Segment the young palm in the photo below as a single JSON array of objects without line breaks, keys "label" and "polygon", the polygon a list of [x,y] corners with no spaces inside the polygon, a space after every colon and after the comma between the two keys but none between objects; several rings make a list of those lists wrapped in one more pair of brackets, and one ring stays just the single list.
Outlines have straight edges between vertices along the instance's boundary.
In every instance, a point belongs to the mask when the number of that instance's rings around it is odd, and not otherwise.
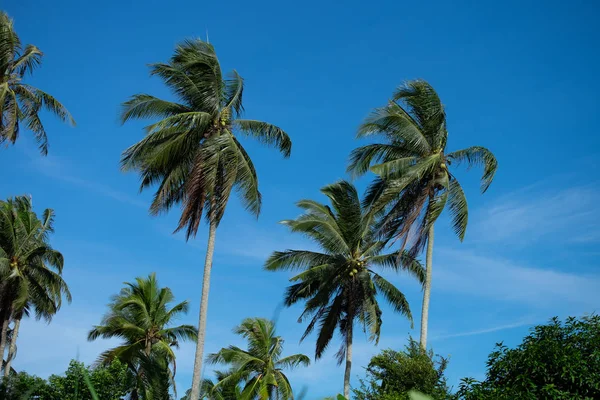
[{"label": "young palm", "polygon": [[337,355],[340,364],[345,357],[344,394],[349,399],[352,355],[353,329],[356,320],[370,331],[370,340],[378,341],[382,322],[377,296],[381,294],[395,310],[412,321],[412,315],[406,298],[397,288],[379,274],[376,269],[392,271],[407,271],[422,282],[424,278],[424,270],[418,261],[406,254],[398,251],[390,254],[382,254],[387,242],[378,238],[376,234],[377,219],[369,207],[362,206],[356,188],[350,182],[342,181],[325,187],[321,191],[330,199],[332,208],[315,201],[305,200],[298,202],[298,206],[305,210],[305,214],[295,220],[283,221],[294,232],[302,233],[312,240],[321,248],[320,252],[300,250],[287,250],[283,252],[274,252],[266,262],[266,270],[301,270],[302,272],[290,279],[294,284],[287,289],[285,300],[286,307],[304,300],[306,306],[298,322],[311,319],[302,339],[309,335],[318,324],[319,329],[316,345],[315,358],[320,358],[329,344],[335,331],[339,330],[344,339]]},{"label": "young palm", "polygon": [[[175,297],[169,288],[160,288],[154,272],[146,278],[137,277],[135,283],[127,283],[118,295],[114,296],[109,306],[109,311],[103,318],[101,325],[96,326],[88,333],[88,340],[92,341],[98,338],[119,338],[124,341],[121,345],[103,352],[99,357],[98,362],[108,364],[116,358],[128,365],[142,383],[150,377],[155,375],[148,372],[148,366],[157,365],[151,361],[156,359],[165,361],[173,365],[172,378],[176,371],[175,355],[172,349],[178,347],[179,341],[194,340],[198,337],[195,327],[188,325],[171,326],[175,318],[188,312],[188,301],[172,305]],[[140,384],[138,390],[143,389],[146,385]]]},{"label": "young palm", "polygon": [[43,108],[58,116],[60,120],[75,125],[74,120],[64,106],[53,97],[39,89],[24,83],[23,79],[27,73],[33,73],[34,69],[41,64],[43,54],[35,45],[28,45],[23,48],[18,36],[14,30],[12,21],[5,12],[0,12],[0,143],[7,142],[14,144],[19,136],[20,124],[24,124],[26,128],[33,132],[42,154],[46,156],[48,149],[47,135],[38,114]]},{"label": "young palm", "polygon": [[186,229],[186,240],[195,235],[204,213],[209,225],[209,232],[204,271],[199,319],[199,332],[195,360],[191,396],[197,398],[200,390],[210,279],[216,231],[233,188],[237,188],[243,203],[252,214],[259,215],[261,203],[257,175],[251,159],[237,138],[238,134],[255,138],[268,145],[275,146],[287,157],[291,150],[291,142],[287,134],[278,127],[260,121],[241,119],[243,86],[243,79],[234,70],[228,77],[224,77],[213,46],[199,40],[190,40],[178,45],[169,63],[151,64],[151,74],[159,76],[176,96],[177,102],[166,101],[146,94],[137,94],[123,105],[122,122],[135,118],[161,118],[158,122],[147,127],[145,138],[124,152],[122,160],[123,170],[139,170],[142,179],[141,190],[158,183],[158,187],[150,208],[152,215],[169,209],[180,202],[183,209],[177,230]]},{"label": "young palm", "polygon": [[15,355],[16,345],[21,319],[33,312],[37,319],[51,320],[61,306],[63,295],[70,303],[71,295],[61,275],[64,263],[63,255],[49,245],[49,234],[53,232],[54,211],[50,209],[45,209],[41,221],[32,210],[31,198],[25,196],[21,196],[0,202],[0,320],[2,324],[0,339],[0,353],[3,357],[8,342],[7,333],[11,319],[13,326],[5,371],[6,376],[10,371],[10,364]]},{"label": "young palm", "polygon": [[275,326],[271,321],[261,318],[248,318],[239,326],[234,329],[235,333],[245,338],[248,343],[248,349],[244,350],[234,346],[222,349],[217,353],[209,355],[208,362],[215,364],[225,364],[231,367],[229,372],[222,375],[211,391],[218,398],[219,391],[222,387],[231,389],[235,392],[235,387],[241,387],[239,398],[245,400],[258,399],[262,400],[273,399],[285,400],[293,399],[292,389],[288,379],[284,373],[283,369],[292,369],[301,365],[307,366],[310,362],[309,358],[301,353],[281,358],[284,340],[279,336],[275,336]]},{"label": "young palm", "polygon": [[445,152],[448,134],[444,107],[434,89],[426,81],[416,80],[407,83],[397,89],[388,105],[375,110],[359,128],[358,137],[380,135],[385,139],[385,143],[370,144],[359,148],[352,152],[348,170],[358,177],[370,169],[378,175],[371,187],[366,200],[377,211],[386,212],[382,224],[382,233],[389,237],[395,237],[401,241],[401,248],[408,246],[412,255],[420,253],[427,243],[426,260],[426,279],[424,287],[420,344],[426,349],[429,302],[431,286],[433,245],[434,241],[434,223],[446,207],[450,212],[454,231],[462,242],[465,235],[468,218],[468,207],[463,189],[448,167],[453,164],[467,163],[469,167],[481,164],[484,168],[480,191],[485,192],[491,184],[497,168],[496,158],[487,148],[477,146],[449,153]]}]

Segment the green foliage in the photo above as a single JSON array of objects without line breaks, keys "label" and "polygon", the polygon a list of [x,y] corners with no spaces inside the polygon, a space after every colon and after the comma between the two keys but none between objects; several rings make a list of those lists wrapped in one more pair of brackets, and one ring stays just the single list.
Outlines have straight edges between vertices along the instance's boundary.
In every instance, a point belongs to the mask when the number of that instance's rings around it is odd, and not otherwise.
[{"label": "green foliage", "polygon": [[21,372],[5,378],[0,386],[0,394],[2,399],[9,400],[20,400],[34,398],[41,400],[95,400],[89,387],[90,385],[97,394],[97,398],[103,400],[122,400],[130,391],[134,384],[134,377],[129,371],[126,365],[121,363],[117,360],[106,366],[98,366],[94,368],[86,367],[83,363],[72,360],[64,375],[53,375],[47,380]]},{"label": "green foliage", "polygon": [[18,138],[21,125],[33,132],[35,138],[39,145],[40,151],[43,155],[47,155],[48,145],[47,137],[44,127],[38,114],[43,109],[55,114],[61,121],[75,124],[74,120],[64,106],[53,97],[37,88],[23,83],[26,74],[32,74],[35,68],[41,64],[43,54],[35,45],[27,45],[23,47],[13,27],[13,22],[5,12],[0,11],[0,144],[5,142],[14,144]]},{"label": "green foliage", "polygon": [[467,400],[482,399],[521,399],[525,400],[546,399],[600,399],[600,316],[593,315],[580,318],[569,317],[563,324],[558,318],[553,318],[548,324],[536,326],[517,348],[510,349],[501,343],[497,344],[496,348],[489,356],[487,364],[488,370],[484,381],[478,382],[469,378],[463,379],[458,392],[458,398]]},{"label": "green foliage", "polygon": [[282,400],[293,399],[293,394],[290,382],[283,371],[293,369],[299,366],[308,366],[310,362],[309,358],[302,354],[298,354],[282,357],[284,339],[275,335],[275,326],[271,321],[261,318],[248,318],[233,331],[247,340],[248,345],[247,351],[233,345],[222,349],[217,353],[208,356],[208,361],[213,364],[224,364],[231,368],[225,373],[219,373],[218,382],[211,386],[211,382],[204,382],[204,392],[207,399],[226,399],[233,394],[238,398],[247,400],[276,398]]},{"label": "green foliage", "polygon": [[360,388],[353,390],[356,400],[406,400],[413,399],[410,395],[411,391],[417,391],[423,394],[430,395],[435,400],[449,399],[449,392],[444,375],[448,360],[440,356],[434,356],[432,351],[426,352],[422,350],[418,343],[409,337],[409,342],[403,351],[385,350],[372,358],[366,370],[366,378],[361,381]]}]

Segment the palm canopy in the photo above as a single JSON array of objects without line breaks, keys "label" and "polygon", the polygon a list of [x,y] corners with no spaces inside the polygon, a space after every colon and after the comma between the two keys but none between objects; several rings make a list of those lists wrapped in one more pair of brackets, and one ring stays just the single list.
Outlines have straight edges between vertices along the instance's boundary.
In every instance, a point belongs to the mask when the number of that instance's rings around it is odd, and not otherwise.
[{"label": "palm canopy", "polygon": [[98,338],[119,338],[123,340],[122,344],[106,351],[99,356],[98,363],[109,363],[116,358],[125,363],[140,377],[148,376],[140,371],[150,364],[152,359],[156,358],[165,360],[173,365],[172,375],[175,376],[175,355],[172,349],[178,347],[179,341],[196,340],[197,332],[196,328],[190,325],[172,326],[173,321],[180,315],[187,313],[188,309],[188,301],[172,305],[175,297],[169,288],[160,288],[154,272],[146,278],[137,277],[134,283],[125,283],[126,287],[122,289],[118,295],[114,296],[109,306],[109,311],[103,318],[101,325],[96,326],[88,333],[88,340],[92,341]]},{"label": "palm canopy", "polygon": [[12,21],[5,12],[0,12],[0,144],[6,142],[14,144],[19,136],[20,125],[24,124],[26,128],[33,132],[42,154],[46,156],[48,149],[48,142],[46,132],[38,114],[43,108],[54,114],[62,121],[76,124],[65,107],[51,95],[30,85],[23,83],[23,79],[27,73],[31,74],[41,63],[43,54],[35,45],[28,45],[23,47],[18,36],[14,30]]},{"label": "palm canopy", "polygon": [[227,389],[229,394],[239,392],[239,399],[277,399],[282,400],[293,399],[293,394],[291,386],[283,370],[309,365],[310,361],[308,357],[302,354],[296,354],[282,358],[283,346],[284,341],[280,336],[276,336],[274,323],[264,318],[247,318],[233,331],[247,340],[248,346],[247,351],[233,345],[222,349],[217,353],[208,356],[208,361],[214,364],[225,364],[232,368],[226,373],[221,373],[217,383],[205,382],[204,388],[211,388],[207,394],[208,398],[220,399],[225,393],[223,389]]},{"label": "palm canopy", "polygon": [[261,121],[241,119],[243,111],[242,97],[244,87],[243,78],[235,71],[224,77],[213,46],[200,40],[187,40],[178,46],[168,63],[151,64],[151,74],[160,77],[176,97],[176,102],[166,101],[147,94],[138,94],[123,104],[122,121],[143,118],[159,118],[159,121],[146,127],[146,137],[125,151],[122,158],[123,170],[138,170],[141,174],[141,190],[158,182],[158,187],[151,206],[151,212],[155,214],[168,209],[176,203],[183,203],[183,210],[177,230],[186,228],[187,238],[196,234],[199,223],[205,210],[212,221],[220,221],[232,189],[237,188],[245,207],[254,214],[259,215],[261,200],[256,171],[249,155],[238,140],[238,135],[248,136],[279,149],[287,158],[291,151],[291,141],[286,133],[278,127]]},{"label": "palm canopy", "polygon": [[320,359],[337,328],[345,339],[338,353],[338,362],[342,361],[352,334],[352,326],[357,319],[370,333],[370,340],[379,341],[382,313],[377,298],[380,294],[389,302],[394,310],[405,316],[412,322],[412,317],[409,305],[403,293],[376,271],[406,271],[422,282],[424,278],[424,270],[418,261],[398,251],[382,255],[387,243],[376,235],[377,218],[368,206],[362,206],[356,188],[349,182],[341,181],[321,189],[331,202],[331,207],[311,200],[302,200],[296,204],[306,212],[295,220],[282,221],[294,232],[302,233],[318,245],[321,251],[293,250],[273,253],[266,262],[265,268],[270,271],[285,270],[302,271],[289,280],[294,283],[287,289],[285,297],[286,307],[301,301],[305,301],[305,307],[298,322],[311,319],[302,339],[311,333],[317,325],[319,329],[316,345],[315,357]]},{"label": "palm canopy", "polygon": [[7,319],[12,314],[19,316],[33,311],[38,319],[42,318],[49,321],[52,317],[61,308],[63,295],[70,303],[71,295],[67,285],[61,276],[64,263],[64,259],[61,253],[53,249],[49,243],[49,234],[53,232],[54,212],[50,208],[44,211],[40,220],[33,210],[31,199],[25,196],[20,196],[0,202],[0,291],[1,301],[0,308]]},{"label": "palm canopy", "polygon": [[491,184],[497,169],[497,161],[493,154],[484,147],[476,146],[448,153],[446,147],[448,136],[444,106],[434,89],[422,79],[408,82],[397,89],[388,105],[374,110],[359,129],[357,137],[379,136],[385,139],[385,143],[374,143],[357,148],[352,152],[348,170],[355,176],[360,176],[370,170],[379,175],[370,187],[365,201],[379,211],[385,210],[386,216],[382,221],[383,233],[401,238],[403,247],[409,242],[412,254],[416,254],[423,249],[429,229],[444,209],[448,205],[454,230],[460,239],[464,238],[468,220],[467,202],[463,189],[448,167],[453,164],[467,163],[468,167],[483,166],[483,175],[481,181],[481,191],[485,192]]}]

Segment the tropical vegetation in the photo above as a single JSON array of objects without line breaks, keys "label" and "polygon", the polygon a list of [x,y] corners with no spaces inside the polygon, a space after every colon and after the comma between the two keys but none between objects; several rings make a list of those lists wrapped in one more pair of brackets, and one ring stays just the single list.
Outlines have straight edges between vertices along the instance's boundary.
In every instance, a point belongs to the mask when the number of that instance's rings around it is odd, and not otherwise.
[{"label": "tropical vegetation", "polygon": [[[373,172],[363,194],[351,181],[341,179],[320,189],[328,203],[306,199],[297,203],[303,214],[281,223],[310,241],[303,247],[272,252],[264,264],[264,270],[293,272],[283,296],[283,306],[299,308],[304,332],[300,341],[314,338],[314,359],[321,359],[339,334],[338,366],[344,363],[343,392],[336,400],[370,400],[600,399],[600,316],[594,315],[557,319],[535,327],[516,349],[499,342],[488,358],[484,380],[465,378],[454,392],[444,377],[449,358],[437,355],[428,346],[429,307],[432,286],[434,226],[446,209],[454,232],[462,242],[470,219],[465,192],[457,178],[455,166],[482,167],[481,193],[488,191],[499,166],[493,152],[479,145],[456,151],[447,150],[448,130],[445,107],[435,89],[425,80],[412,80],[398,86],[385,106],[377,108],[358,126],[357,137],[370,142],[352,150],[346,172],[355,179]],[[64,374],[41,378],[15,369],[19,336],[24,319],[31,317],[51,323],[71,294],[63,275],[65,257],[51,244],[55,231],[55,213],[51,208],[36,214],[31,196],[8,197],[0,202],[0,398],[10,400],[33,398],[43,400],[171,400],[176,398],[177,350],[183,342],[195,343],[191,388],[184,393],[184,400],[301,400],[306,392],[290,383],[290,371],[308,366],[311,360],[304,354],[284,355],[284,338],[276,333],[276,321],[258,317],[246,318],[233,332],[246,342],[246,347],[231,345],[205,357],[207,314],[216,234],[234,189],[247,212],[258,218],[263,203],[254,161],[242,143],[247,138],[277,149],[285,158],[291,155],[292,141],[284,130],[269,123],[244,117],[244,80],[236,70],[224,74],[212,43],[192,38],[178,44],[167,62],[150,64],[150,75],[159,78],[172,97],[168,100],[143,92],[132,96],[121,105],[120,122],[148,120],[143,139],[122,151],[121,170],[136,172],[141,179],[140,190],[155,190],[148,210],[154,216],[180,205],[181,213],[174,232],[184,231],[186,241],[196,236],[202,219],[208,224],[208,231],[197,326],[177,322],[189,312],[189,301],[177,301],[170,287],[161,287],[155,273],[136,278],[111,297],[106,314],[88,333],[88,340],[119,339],[119,344],[100,352],[93,366],[72,360]],[[43,156],[48,154],[48,137],[40,116],[47,111],[61,121],[76,124],[67,109],[51,95],[25,82],[42,64],[43,54],[35,45],[23,45],[9,16],[0,10],[0,144],[15,145],[23,128],[32,133]],[[359,329],[376,345],[385,326],[381,300],[413,326],[413,314],[403,290],[395,285],[400,274],[408,275],[423,293],[419,342],[409,337],[404,349],[387,349],[372,357],[358,386],[351,387],[353,347]],[[202,371],[205,362],[217,371]],[[418,259],[425,256],[425,268]]]},{"label": "tropical vegetation", "polygon": [[21,125],[33,133],[41,154],[45,156],[48,152],[48,141],[46,132],[39,115],[40,111],[44,109],[54,114],[62,121],[75,125],[75,121],[64,106],[51,95],[37,88],[23,82],[27,74],[32,74],[35,69],[41,65],[43,54],[35,45],[30,45],[23,46],[13,27],[13,22],[5,12],[0,11],[0,143],[14,144],[19,136]]},{"label": "tropical vegetation", "polygon": [[299,321],[309,321],[303,340],[318,326],[315,354],[316,359],[321,358],[337,329],[344,339],[337,354],[338,363],[345,361],[344,396],[349,397],[354,326],[358,322],[369,332],[371,340],[377,342],[381,332],[382,312],[378,302],[378,296],[385,298],[397,312],[404,316],[412,323],[412,314],[404,294],[377,271],[399,272],[406,271],[422,282],[425,274],[419,262],[408,255],[399,251],[383,254],[388,241],[379,239],[377,232],[378,217],[369,206],[362,206],[356,187],[346,181],[341,181],[320,189],[331,201],[331,207],[312,200],[301,200],[296,204],[306,212],[296,219],[282,222],[294,232],[301,233],[316,243],[322,252],[303,250],[290,250],[274,252],[266,262],[265,268],[270,271],[291,270],[301,272],[290,279],[293,284],[286,290],[284,303],[287,307],[302,301],[305,305]]},{"label": "tropical vegetation", "polygon": [[383,212],[385,216],[380,222],[380,233],[385,237],[399,240],[402,250],[408,247],[410,255],[414,256],[421,253],[426,245],[426,276],[423,293],[421,320],[420,342],[423,349],[427,349],[428,320],[432,273],[434,234],[434,224],[444,209],[449,211],[454,231],[462,242],[465,236],[468,220],[467,201],[462,187],[449,168],[452,164],[482,165],[484,170],[481,182],[482,194],[489,188],[497,169],[497,162],[492,152],[483,147],[476,146],[452,152],[446,150],[448,135],[445,109],[438,95],[430,84],[422,80],[414,80],[398,87],[386,106],[375,109],[358,129],[358,137],[378,136],[384,139],[384,143],[373,143],[357,148],[352,152],[348,171],[354,176],[360,176],[370,170],[378,175],[368,189],[365,202],[373,207],[376,212]]}]

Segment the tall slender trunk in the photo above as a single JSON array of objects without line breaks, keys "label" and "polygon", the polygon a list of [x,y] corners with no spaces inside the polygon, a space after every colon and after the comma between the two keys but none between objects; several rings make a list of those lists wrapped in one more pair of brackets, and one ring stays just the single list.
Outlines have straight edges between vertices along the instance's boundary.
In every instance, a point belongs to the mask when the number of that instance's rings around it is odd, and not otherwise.
[{"label": "tall slender trunk", "polygon": [[1,363],[0,368],[1,369],[4,362],[4,354],[6,349],[8,329],[12,312],[11,310],[7,310],[4,312],[0,313],[1,317],[2,323],[0,334],[0,359]]},{"label": "tall slender trunk", "polygon": [[20,324],[22,317],[22,313],[15,318],[10,344],[8,352],[6,366],[5,364],[4,376],[7,377],[9,376],[11,368],[11,364],[16,352],[16,345]]},{"label": "tall slender trunk", "polygon": [[423,292],[422,313],[421,319],[420,344],[422,349],[426,350],[427,346],[428,322],[428,317],[430,296],[432,275],[432,263],[434,239],[434,225],[430,226],[428,234],[426,256],[426,275]]},{"label": "tall slender trunk", "polygon": [[346,399],[350,399],[350,380],[351,376],[352,354],[353,328],[353,320],[349,323],[346,340],[346,359],[344,379],[344,395]]},{"label": "tall slender trunk", "polygon": [[217,224],[212,215],[208,218],[210,218],[209,234],[205,261],[201,300],[199,317],[197,345],[196,349],[191,392],[189,398],[194,400],[199,398],[201,382],[201,378],[203,359],[206,330],[207,313],[210,284],[210,279],[214,249]]}]

